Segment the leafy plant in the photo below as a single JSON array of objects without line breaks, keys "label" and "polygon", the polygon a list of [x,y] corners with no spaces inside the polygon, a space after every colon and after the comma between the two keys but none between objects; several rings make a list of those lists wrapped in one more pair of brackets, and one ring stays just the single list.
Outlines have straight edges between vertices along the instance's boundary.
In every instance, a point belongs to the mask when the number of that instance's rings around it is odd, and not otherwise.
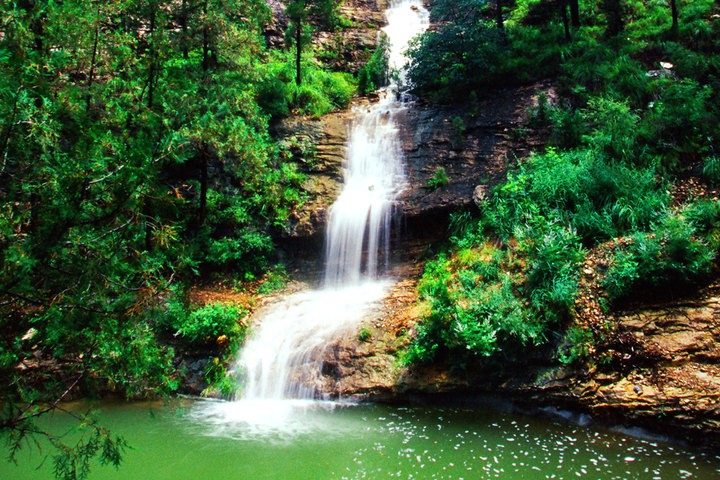
[{"label": "leafy plant", "polygon": [[264,280],[258,288],[258,293],[263,294],[268,294],[281,289],[288,283],[288,275],[284,265],[276,265],[267,272]]},{"label": "leafy plant", "polygon": [[702,172],[704,177],[714,186],[720,186],[720,157],[716,156],[709,156],[704,160]]},{"label": "leafy plant", "polygon": [[361,342],[365,342],[369,341],[372,336],[372,332],[366,328],[363,328],[358,335],[358,340]]},{"label": "leafy plant", "polygon": [[227,337],[228,342],[232,344],[240,342],[244,337],[247,328],[240,323],[241,319],[247,315],[247,311],[233,304],[221,303],[212,303],[190,312],[189,315],[174,319],[174,327],[178,329],[175,334],[188,343],[198,345],[213,343],[221,336]]},{"label": "leafy plant", "polygon": [[558,358],[561,363],[566,364],[574,364],[583,361],[590,353],[592,346],[595,342],[593,333],[590,329],[577,326],[573,326],[566,331],[564,339],[564,343],[558,353]]},{"label": "leafy plant", "polygon": [[390,75],[389,60],[389,43],[386,35],[383,35],[379,44],[373,53],[369,61],[358,73],[358,89],[361,95],[364,95],[388,84]]},{"label": "leafy plant", "polygon": [[707,243],[696,237],[696,229],[678,216],[669,216],[655,233],[637,234],[628,246],[617,251],[609,268],[603,284],[608,293],[610,300],[615,302],[626,299],[640,292],[657,292],[660,288],[668,295],[700,282],[710,273],[716,253]]},{"label": "leafy plant", "polygon": [[439,167],[428,181],[427,184],[428,188],[434,190],[441,187],[447,186],[449,183],[449,178],[444,168],[445,167]]}]

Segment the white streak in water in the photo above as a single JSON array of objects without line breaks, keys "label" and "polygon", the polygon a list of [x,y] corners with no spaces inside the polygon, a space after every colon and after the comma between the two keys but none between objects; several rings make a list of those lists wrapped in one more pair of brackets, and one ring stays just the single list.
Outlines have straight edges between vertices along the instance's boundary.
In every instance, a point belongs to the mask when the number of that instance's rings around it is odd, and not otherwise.
[{"label": "white streak in water", "polygon": [[[349,328],[359,323],[373,306],[384,298],[391,281],[378,279],[381,268],[387,261],[392,206],[403,185],[402,151],[399,144],[396,118],[407,106],[396,99],[395,91],[403,87],[393,84],[381,93],[381,101],[358,113],[349,138],[344,187],[338,199],[331,207],[327,230],[325,284],[323,289],[291,295],[258,315],[256,330],[243,347],[237,370],[245,372],[246,382],[242,399],[232,411],[243,414],[227,416],[228,420],[252,423],[277,422],[282,415],[278,409],[275,414],[257,406],[289,399],[312,399],[320,396],[318,382],[324,348]],[[404,56],[409,41],[428,27],[429,15],[419,0],[394,0],[387,11],[388,25],[383,30],[388,36],[391,67],[398,70],[407,62]],[[399,76],[402,84],[404,77],[402,72]]]}]

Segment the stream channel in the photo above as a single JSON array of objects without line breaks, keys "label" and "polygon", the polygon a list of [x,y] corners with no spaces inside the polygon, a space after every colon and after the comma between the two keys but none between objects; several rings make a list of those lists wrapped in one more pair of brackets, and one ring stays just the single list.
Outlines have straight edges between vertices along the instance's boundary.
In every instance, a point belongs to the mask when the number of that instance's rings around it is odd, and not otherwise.
[{"label": "stream channel", "polygon": [[[96,406],[100,423],[126,439],[131,446],[119,470],[94,464],[90,479],[248,479],[299,480],[411,478],[420,479],[549,479],[556,478],[621,479],[720,478],[720,458],[692,452],[670,444],[609,431],[478,408],[452,407],[402,407],[366,404],[354,405],[316,399],[323,397],[319,372],[324,346],[361,321],[365,312],[382,299],[393,281],[382,274],[388,262],[393,203],[404,186],[402,156],[398,145],[396,116],[412,104],[404,98],[403,53],[410,39],[428,27],[429,15],[419,0],[394,0],[386,12],[391,66],[399,71],[376,103],[357,112],[348,147],[344,188],[329,214],[324,281],[321,289],[291,295],[261,313],[261,321],[240,354],[235,371],[246,380],[243,396],[233,401],[179,399],[169,405],[104,402]],[[32,480],[52,478],[52,458],[39,465],[43,455],[53,449],[28,444],[17,456],[18,465],[0,462],[0,479]],[[49,430],[62,432],[74,425],[67,414],[57,413],[41,422]],[[89,405],[81,403],[69,408],[86,409]]]}]

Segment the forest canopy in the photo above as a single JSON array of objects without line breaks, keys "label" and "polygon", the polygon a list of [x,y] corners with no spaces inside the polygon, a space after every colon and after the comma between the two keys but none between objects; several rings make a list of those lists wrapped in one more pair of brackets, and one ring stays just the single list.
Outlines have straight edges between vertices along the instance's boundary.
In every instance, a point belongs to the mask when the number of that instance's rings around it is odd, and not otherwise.
[{"label": "forest canopy", "polygon": [[[85,478],[92,459],[117,467],[127,446],[124,440],[83,415],[80,441],[72,444],[39,428],[36,420],[71,398],[112,393],[132,399],[172,394],[180,384],[175,348],[202,348],[219,338],[234,347],[246,336],[246,309],[232,305],[189,305],[188,286],[221,278],[250,283],[265,275],[268,286],[285,275],[275,248],[292,210],[305,201],[305,177],[295,152],[313,147],[279,142],[274,127],[288,115],[322,116],[389,82],[386,40],[363,53],[368,62],[352,73],[327,67],[318,57],[340,57],[338,51],[315,49],[316,30],[350,27],[336,0],[288,1],[281,45],[269,46],[266,29],[279,15],[262,0],[19,0],[0,4],[0,380],[0,431],[12,456],[34,436],[45,437],[56,448],[54,468],[58,479]],[[512,86],[552,82],[555,96],[539,91],[526,125],[506,134],[520,138],[530,130],[543,138],[542,148],[520,162],[508,159],[509,171],[474,211],[453,214],[449,241],[428,263],[418,291],[429,308],[405,357],[406,364],[446,362],[461,370],[483,362],[510,360],[532,348],[550,348],[554,359],[569,365],[602,348],[608,329],[576,322],[580,275],[589,258],[603,256],[602,289],[606,309],[621,308],[638,294],[679,296],[717,276],[720,241],[720,202],[707,196],[680,196],[674,186],[689,178],[710,189],[720,187],[720,11],[713,0],[439,0],[432,2],[432,28],[412,42],[408,75],[418,98],[451,107]],[[233,392],[220,355],[204,374],[224,393]],[[447,186],[445,170],[440,171],[431,188]]]}]

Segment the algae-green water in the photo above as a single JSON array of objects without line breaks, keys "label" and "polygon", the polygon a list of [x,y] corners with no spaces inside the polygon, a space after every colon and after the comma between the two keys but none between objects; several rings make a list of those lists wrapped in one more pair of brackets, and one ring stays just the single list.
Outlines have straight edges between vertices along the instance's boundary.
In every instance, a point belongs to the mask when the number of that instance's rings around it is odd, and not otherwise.
[{"label": "algae-green water", "polygon": [[[376,405],[342,406],[312,402],[287,403],[281,410],[272,405],[264,409],[235,403],[200,401],[185,401],[177,405],[102,403],[96,412],[101,422],[126,438],[130,445],[120,469],[94,464],[90,479],[239,479],[261,480],[383,479],[388,478],[417,479],[643,479],[720,478],[720,459],[667,443],[628,436],[620,433],[477,408],[395,407]],[[52,478],[52,462],[48,459],[38,468],[42,455],[34,446],[26,445],[17,457],[18,465],[0,462],[0,479],[27,480]],[[44,426],[59,431],[73,424],[67,416],[57,414],[43,421]]]}]

